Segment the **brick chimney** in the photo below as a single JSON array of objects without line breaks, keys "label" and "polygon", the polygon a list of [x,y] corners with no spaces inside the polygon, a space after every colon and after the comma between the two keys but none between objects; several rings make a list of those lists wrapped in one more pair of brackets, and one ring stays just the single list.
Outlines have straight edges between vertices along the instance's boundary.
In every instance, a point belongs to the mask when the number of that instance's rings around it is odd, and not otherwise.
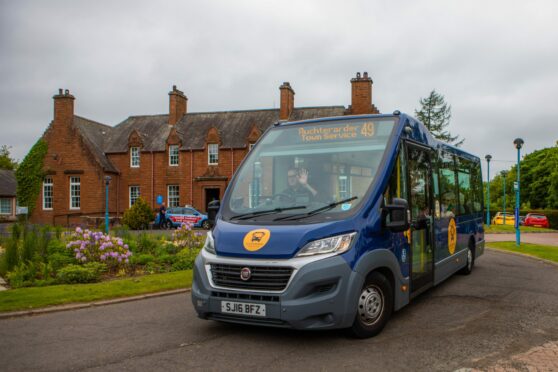
[{"label": "brick chimney", "polygon": [[174,84],[171,92],[169,92],[169,124],[174,125],[186,114],[187,110],[187,98],[182,91],[178,90]]},{"label": "brick chimney", "polygon": [[285,82],[279,87],[280,91],[280,111],[279,120],[289,120],[290,117],[294,109],[294,97],[295,93],[291,86],[289,82]]},{"label": "brick chimney", "polygon": [[74,111],[74,103],[75,97],[70,94],[69,90],[59,89],[59,93],[53,96],[54,102],[54,123],[57,124],[71,125],[73,121]]},{"label": "brick chimney", "polygon": [[351,80],[351,88],[352,92],[351,97],[351,105],[350,105],[347,113],[351,115],[368,114],[375,114],[379,113],[378,109],[372,104],[372,86],[373,82],[366,71],[361,77],[360,72],[357,72],[356,77]]}]

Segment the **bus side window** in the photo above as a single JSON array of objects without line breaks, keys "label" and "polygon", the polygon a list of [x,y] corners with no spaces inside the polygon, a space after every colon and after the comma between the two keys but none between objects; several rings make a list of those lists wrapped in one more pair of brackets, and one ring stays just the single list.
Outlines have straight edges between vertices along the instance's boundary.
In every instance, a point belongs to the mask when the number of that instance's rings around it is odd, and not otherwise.
[{"label": "bus side window", "polygon": [[384,194],[384,200],[385,204],[391,204],[394,197],[407,199],[407,180],[406,176],[407,172],[406,165],[404,150],[404,146],[401,146],[399,153],[397,157],[395,166],[391,175],[389,181],[388,185]]},{"label": "bus side window", "polygon": [[441,200],[441,217],[456,217],[458,204],[455,168],[455,163],[453,155],[448,153],[442,152],[440,155],[439,183]]},{"label": "bus side window", "polygon": [[459,194],[460,208],[460,214],[469,214],[473,212],[473,195],[471,189],[471,161],[461,158],[457,157],[458,165],[458,173],[457,171],[458,179]]},{"label": "bus side window", "polygon": [[[440,192],[438,172],[438,166],[437,161],[433,161],[432,164],[433,168],[432,173],[433,195],[434,201],[434,215],[436,219],[441,219],[441,213]],[[436,159],[438,154],[435,152],[432,153],[432,159]]]}]

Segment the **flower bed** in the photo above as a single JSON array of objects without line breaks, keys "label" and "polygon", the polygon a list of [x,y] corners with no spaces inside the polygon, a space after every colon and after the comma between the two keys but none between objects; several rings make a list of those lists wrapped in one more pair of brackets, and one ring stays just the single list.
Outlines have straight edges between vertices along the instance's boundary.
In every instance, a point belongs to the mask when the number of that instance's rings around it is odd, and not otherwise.
[{"label": "flower bed", "polygon": [[128,230],[120,228],[107,235],[102,232],[78,227],[74,230],[64,232],[59,229],[55,230],[49,227],[15,226],[11,237],[0,243],[5,249],[4,253],[0,253],[0,275],[6,278],[11,288],[70,283],[86,283],[102,281],[118,277],[123,277],[191,269],[196,256],[203,246],[204,234],[193,229],[191,224],[184,224],[174,232],[170,240],[167,236],[144,233],[137,235],[130,234]]}]

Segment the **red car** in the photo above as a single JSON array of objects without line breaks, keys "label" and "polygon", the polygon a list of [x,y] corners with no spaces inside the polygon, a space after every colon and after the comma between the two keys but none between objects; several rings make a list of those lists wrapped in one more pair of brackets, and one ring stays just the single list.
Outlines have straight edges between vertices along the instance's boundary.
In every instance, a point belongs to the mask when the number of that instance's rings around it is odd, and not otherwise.
[{"label": "red car", "polygon": [[524,226],[529,226],[540,227],[549,228],[549,223],[547,218],[545,215],[533,213],[528,213],[530,214],[527,214],[525,219]]}]

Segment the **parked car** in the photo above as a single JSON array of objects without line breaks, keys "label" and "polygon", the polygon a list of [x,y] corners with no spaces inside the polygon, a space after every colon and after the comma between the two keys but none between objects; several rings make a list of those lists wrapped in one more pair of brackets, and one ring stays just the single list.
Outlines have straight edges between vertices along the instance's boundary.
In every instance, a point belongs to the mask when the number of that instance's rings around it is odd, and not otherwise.
[{"label": "parked car", "polygon": [[504,214],[505,216],[505,225],[510,225],[514,226],[515,224],[515,218],[513,214],[501,212],[497,212],[492,221],[492,224],[497,225],[504,225]]},{"label": "parked car", "polygon": [[548,219],[544,214],[532,213],[528,213],[526,216],[524,225],[527,226],[540,227],[549,228],[549,223]]},{"label": "parked car", "polygon": [[[166,220],[163,224],[163,228],[178,228],[183,223],[192,223],[194,227],[200,227],[206,229],[210,229],[210,224],[207,216],[194,208],[189,206],[190,207],[171,207],[167,209],[166,214]],[[155,227],[159,225],[159,215],[158,213],[154,223]]]}]

